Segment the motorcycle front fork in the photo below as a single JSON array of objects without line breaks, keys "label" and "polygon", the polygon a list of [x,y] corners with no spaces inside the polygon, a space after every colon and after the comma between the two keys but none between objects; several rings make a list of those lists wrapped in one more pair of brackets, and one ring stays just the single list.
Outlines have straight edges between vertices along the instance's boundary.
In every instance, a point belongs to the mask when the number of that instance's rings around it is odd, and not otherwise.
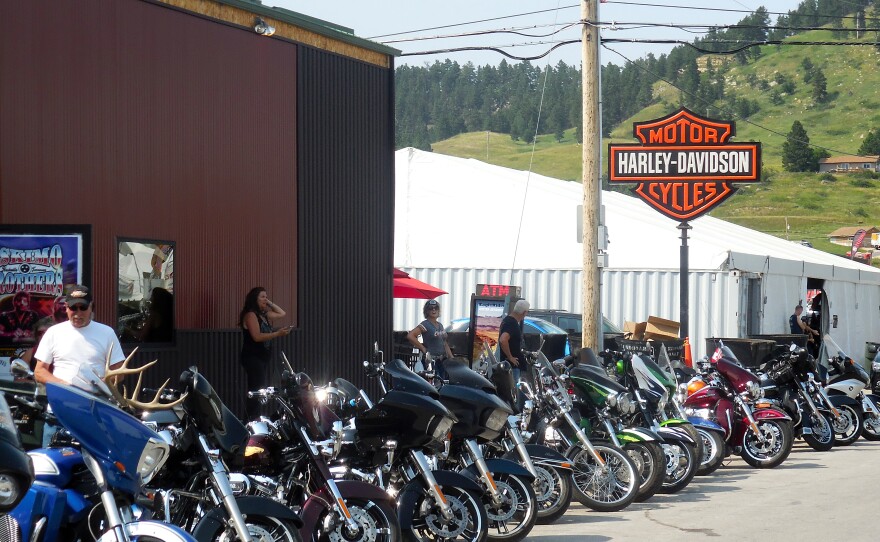
[{"label": "motorcycle front fork", "polygon": [[241,542],[253,542],[245,521],[237,504],[233,492],[229,483],[228,474],[225,467],[217,454],[212,451],[204,435],[199,435],[198,440],[201,450],[210,465],[211,471],[209,474],[215,489],[218,493],[222,504],[226,510],[229,517],[230,522],[235,530]]},{"label": "motorcycle front fork", "polygon": [[430,493],[433,497],[445,520],[449,521],[453,519],[453,512],[434,475],[423,452],[414,450],[409,453]]},{"label": "motorcycle front fork", "polygon": [[503,501],[493,476],[489,470],[484,456],[477,442],[473,439],[466,439],[465,444],[469,458],[476,467],[479,473],[484,486],[495,507],[500,507]]}]

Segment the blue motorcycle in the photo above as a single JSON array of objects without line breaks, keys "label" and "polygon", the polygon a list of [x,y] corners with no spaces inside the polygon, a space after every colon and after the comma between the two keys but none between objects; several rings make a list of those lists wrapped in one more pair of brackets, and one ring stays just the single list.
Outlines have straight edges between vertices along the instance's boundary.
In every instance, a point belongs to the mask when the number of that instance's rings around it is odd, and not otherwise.
[{"label": "blue motorcycle", "polygon": [[[169,446],[158,434],[130,415],[104,400],[71,386],[48,384],[46,388],[48,401],[58,421],[82,448],[64,447],[33,450],[30,455],[34,463],[36,481],[20,504],[10,513],[21,527],[23,540],[94,540],[98,542],[195,542],[194,538],[178,527],[150,519],[138,502],[143,502],[142,488],[161,468],[169,456]],[[100,388],[104,384],[93,379],[92,384]]]}]

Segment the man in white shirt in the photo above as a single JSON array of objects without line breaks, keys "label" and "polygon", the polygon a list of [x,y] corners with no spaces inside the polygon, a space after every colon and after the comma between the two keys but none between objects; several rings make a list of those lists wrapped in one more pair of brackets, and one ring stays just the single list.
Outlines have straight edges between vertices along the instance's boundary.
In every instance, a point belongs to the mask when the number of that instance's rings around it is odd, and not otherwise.
[{"label": "man in white shirt", "polygon": [[66,297],[68,321],[54,325],[46,331],[34,355],[36,362],[34,377],[39,384],[51,383],[70,384],[83,364],[91,365],[98,376],[103,376],[108,356],[111,368],[117,368],[125,359],[121,346],[112,328],[92,320],[94,307],[91,293],[87,287],[80,285],[75,285]]}]

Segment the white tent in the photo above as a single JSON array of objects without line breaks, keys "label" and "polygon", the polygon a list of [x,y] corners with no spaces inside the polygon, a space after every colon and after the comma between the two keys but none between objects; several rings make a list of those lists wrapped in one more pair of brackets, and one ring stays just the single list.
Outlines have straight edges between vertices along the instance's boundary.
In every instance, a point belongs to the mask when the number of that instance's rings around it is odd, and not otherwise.
[{"label": "white tent", "polygon": [[[407,148],[396,152],[396,201],[394,266],[451,293],[440,298],[444,322],[469,316],[470,296],[478,283],[518,285],[534,307],[581,312],[582,245],[577,242],[578,206],[583,200],[581,184],[458,158]],[[710,217],[703,217],[691,222],[689,244],[690,337],[699,355],[705,338],[788,333],[788,318],[797,303],[804,302],[808,284],[821,284],[828,298],[828,332],[855,358],[860,358],[865,342],[880,340],[880,270]],[[634,197],[603,191],[604,220],[608,234],[608,263],[602,274],[602,313],[620,326],[624,320],[643,321],[650,315],[679,320],[680,231],[677,224]],[[394,329],[412,329],[421,319],[421,301],[395,300]]]}]

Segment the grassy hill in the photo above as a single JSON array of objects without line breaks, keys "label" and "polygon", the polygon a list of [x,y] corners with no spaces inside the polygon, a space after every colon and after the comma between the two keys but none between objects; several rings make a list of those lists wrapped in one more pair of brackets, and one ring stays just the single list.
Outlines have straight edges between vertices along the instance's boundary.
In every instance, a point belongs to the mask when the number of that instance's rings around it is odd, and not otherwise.
[{"label": "grassy hill", "polygon": [[[833,177],[816,174],[782,172],[781,161],[782,146],[794,120],[803,123],[812,144],[824,148],[832,155],[855,154],[867,132],[880,126],[880,52],[874,46],[763,46],[761,58],[744,66],[733,66],[726,74],[726,93],[757,101],[761,110],[745,120],[714,106],[708,107],[711,118],[736,121],[736,140],[762,142],[763,179],[760,184],[744,187],[711,214],[716,217],[783,238],[809,240],[816,248],[838,254],[846,253],[847,248],[828,243],[827,234],[839,227],[862,225],[867,227],[880,225],[880,181],[870,176],[837,175]],[[459,135],[433,145],[434,152],[478,159],[494,164],[524,170],[528,169],[544,175],[579,182],[581,178],[581,147],[575,140],[572,128],[559,143],[552,135],[540,135],[534,145],[512,140],[507,134],[479,132]],[[603,164],[607,164],[607,143],[634,142],[631,123],[660,117],[679,107],[679,90],[662,81],[654,86],[655,103],[618,126],[602,144]],[[801,64],[805,57],[822,70],[827,78],[828,103],[816,105],[812,98],[812,86],[804,82]],[[782,95],[782,103],[774,106],[770,98],[778,73],[795,82],[795,92]],[[791,39],[799,41],[834,41],[833,32],[821,30],[801,34]],[[714,56],[713,65],[733,61],[726,57]]]}]

